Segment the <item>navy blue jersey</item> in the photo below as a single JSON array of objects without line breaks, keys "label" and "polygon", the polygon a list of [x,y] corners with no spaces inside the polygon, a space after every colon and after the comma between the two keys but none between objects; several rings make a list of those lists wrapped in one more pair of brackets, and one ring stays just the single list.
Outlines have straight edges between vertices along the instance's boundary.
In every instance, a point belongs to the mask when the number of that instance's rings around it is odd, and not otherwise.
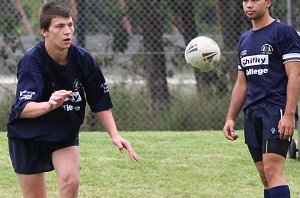
[{"label": "navy blue jersey", "polygon": [[[18,67],[17,76],[18,80],[16,94],[16,99],[13,105],[7,126],[8,132],[8,137],[16,138],[31,139],[53,142],[54,141],[62,141],[78,137],[80,126],[84,120],[86,103],[88,103],[92,112],[98,112],[112,108],[112,104],[107,83],[96,61],[89,52],[72,44],[68,50],[68,63],[62,66],[57,63],[50,57],[46,51],[43,41],[27,51],[19,62]],[[37,102],[48,101],[53,92],[62,89],[72,91],[72,93],[65,101],[62,106],[42,116],[35,118],[18,118],[26,104],[32,101]]]},{"label": "navy blue jersey", "polygon": [[238,47],[239,61],[238,70],[244,72],[248,83],[247,98],[244,107],[244,109],[254,104],[262,101],[274,104],[284,108],[286,104],[286,98],[287,84],[288,80],[285,69],[284,64],[291,61],[300,61],[300,38],[295,30],[291,27],[277,20],[276,20],[269,25],[256,31],[250,30],[241,35]]}]

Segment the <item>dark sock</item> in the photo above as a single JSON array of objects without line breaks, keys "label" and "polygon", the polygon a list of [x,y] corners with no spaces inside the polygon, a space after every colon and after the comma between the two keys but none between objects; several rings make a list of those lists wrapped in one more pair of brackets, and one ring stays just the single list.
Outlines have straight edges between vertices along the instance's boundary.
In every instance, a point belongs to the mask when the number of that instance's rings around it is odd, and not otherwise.
[{"label": "dark sock", "polygon": [[290,190],[288,185],[284,185],[280,186],[277,186],[269,189],[270,193],[270,198],[290,198]]},{"label": "dark sock", "polygon": [[270,194],[270,190],[268,189],[264,189],[264,198],[271,198]]}]

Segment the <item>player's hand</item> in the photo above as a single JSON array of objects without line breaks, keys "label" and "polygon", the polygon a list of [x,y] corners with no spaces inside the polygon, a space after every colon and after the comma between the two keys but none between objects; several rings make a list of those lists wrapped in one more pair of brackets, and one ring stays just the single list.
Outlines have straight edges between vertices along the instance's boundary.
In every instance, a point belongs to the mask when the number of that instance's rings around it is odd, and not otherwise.
[{"label": "player's hand", "polygon": [[128,141],[120,136],[116,136],[118,137],[112,137],[112,143],[116,145],[121,153],[125,148],[127,150],[129,154],[131,159],[136,161],[139,162],[140,160],[140,158],[136,153],[132,147],[129,141]]},{"label": "player's hand", "polygon": [[232,120],[227,120],[224,126],[223,131],[224,134],[226,138],[232,141],[236,140],[238,138],[238,134],[235,133],[234,128],[235,122]]},{"label": "player's hand", "polygon": [[71,95],[72,91],[60,90],[59,91],[55,91],[54,94],[53,92],[48,102],[50,105],[50,110],[53,110],[61,106],[67,98],[67,97]]},{"label": "player's hand", "polygon": [[293,136],[295,125],[295,120],[294,115],[288,115],[284,114],[284,115],[279,122],[278,125],[279,138],[282,140],[285,140]]}]

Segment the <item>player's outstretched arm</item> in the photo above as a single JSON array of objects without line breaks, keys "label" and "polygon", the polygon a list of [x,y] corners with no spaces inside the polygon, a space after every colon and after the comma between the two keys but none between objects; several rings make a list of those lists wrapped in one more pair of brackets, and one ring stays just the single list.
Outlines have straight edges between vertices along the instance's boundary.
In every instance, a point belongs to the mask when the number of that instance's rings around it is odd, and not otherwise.
[{"label": "player's outstretched arm", "polygon": [[105,127],[109,134],[111,138],[113,144],[115,144],[118,148],[121,153],[125,148],[127,150],[129,154],[131,159],[136,161],[140,161],[140,158],[132,147],[130,142],[123,138],[122,138],[117,129],[111,110],[106,110],[96,113],[96,114],[98,118],[104,127]]}]

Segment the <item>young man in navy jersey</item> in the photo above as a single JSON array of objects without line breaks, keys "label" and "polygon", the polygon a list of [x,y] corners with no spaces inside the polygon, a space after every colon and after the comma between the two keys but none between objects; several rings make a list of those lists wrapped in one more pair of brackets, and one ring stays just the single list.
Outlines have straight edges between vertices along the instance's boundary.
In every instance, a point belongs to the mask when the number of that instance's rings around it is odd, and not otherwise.
[{"label": "young man in navy jersey", "polygon": [[239,59],[237,80],[232,92],[231,102],[229,108],[226,121],[223,132],[227,139],[234,140],[238,137],[234,132],[234,127],[236,118],[243,107],[244,113],[244,124],[245,140],[264,186],[264,197],[269,198],[290,198],[290,191],[284,176],[284,165],[286,156],[295,125],[297,104],[299,94],[300,80],[300,39],[295,30],[291,27],[274,19],[270,15],[270,8],[272,5],[272,0],[243,0],[243,7],[245,15],[252,21],[252,29],[242,34],[239,41],[238,50]]},{"label": "young man in navy jersey", "polygon": [[10,156],[22,190],[24,197],[33,197],[42,198],[47,196],[44,178],[44,172],[55,170],[59,188],[59,197],[77,197],[79,185],[79,179],[80,157],[78,136],[80,127],[84,119],[86,102],[88,103],[92,112],[94,112],[108,132],[112,141],[120,151],[127,149],[131,158],[136,161],[140,159],[128,141],[120,136],[114,121],[111,110],[112,104],[107,84],[96,61],[88,51],[72,44],[74,29],[71,9],[64,4],[51,2],[42,6],[39,15],[41,33],[44,39],[25,53],[18,65],[17,77],[18,81],[15,101],[7,124]]}]

